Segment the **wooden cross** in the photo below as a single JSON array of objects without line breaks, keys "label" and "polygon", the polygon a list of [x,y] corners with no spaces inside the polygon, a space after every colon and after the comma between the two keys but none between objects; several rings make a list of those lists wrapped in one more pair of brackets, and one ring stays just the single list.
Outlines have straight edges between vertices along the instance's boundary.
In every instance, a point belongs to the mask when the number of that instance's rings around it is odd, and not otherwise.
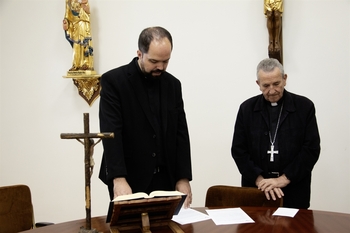
[{"label": "wooden cross", "polygon": [[[93,149],[95,145],[99,143],[102,139],[107,138],[114,138],[114,133],[90,133],[89,126],[89,113],[84,113],[84,134],[78,133],[61,133],[61,139],[76,139],[84,145],[85,153],[85,160],[84,158],[85,166],[85,191],[86,213],[86,229],[80,229],[80,233],[97,233],[96,229],[91,229],[91,196],[90,183],[94,165],[93,158]],[[100,138],[95,144],[93,138]],[[85,141],[81,141],[82,138]]]},{"label": "wooden cross", "polygon": [[274,154],[278,154],[278,150],[275,151],[274,149],[274,145],[271,145],[271,149],[266,152],[269,154],[270,154],[270,162],[273,162],[274,160]]}]

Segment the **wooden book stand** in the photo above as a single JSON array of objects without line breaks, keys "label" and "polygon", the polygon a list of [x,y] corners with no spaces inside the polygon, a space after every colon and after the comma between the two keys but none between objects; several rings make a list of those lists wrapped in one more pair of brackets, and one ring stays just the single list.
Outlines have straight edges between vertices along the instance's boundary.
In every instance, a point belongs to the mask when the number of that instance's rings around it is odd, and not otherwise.
[{"label": "wooden book stand", "polygon": [[120,233],[124,230],[128,230],[139,229],[143,233],[151,233],[151,229],[162,226],[167,226],[175,233],[184,233],[182,229],[174,222],[171,220],[173,215],[175,211],[178,207],[182,198],[181,196],[173,196],[171,197],[162,197],[133,200],[126,201],[114,202],[114,207],[112,216],[110,224],[110,229],[111,233]]}]

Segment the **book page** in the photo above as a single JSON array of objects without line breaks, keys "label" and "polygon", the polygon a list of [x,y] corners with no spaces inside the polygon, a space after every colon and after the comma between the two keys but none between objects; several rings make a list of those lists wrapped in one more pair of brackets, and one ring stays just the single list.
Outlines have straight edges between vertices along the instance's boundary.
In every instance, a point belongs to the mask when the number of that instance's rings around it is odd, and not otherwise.
[{"label": "book page", "polygon": [[175,196],[181,196],[185,195],[184,193],[177,191],[168,191],[156,190],[158,191],[154,191],[149,194],[150,197],[160,197]]},{"label": "book page", "polygon": [[136,193],[126,195],[122,195],[118,196],[114,199],[113,198],[112,202],[119,201],[133,200],[138,199],[149,198],[149,197],[146,193],[140,192]]}]

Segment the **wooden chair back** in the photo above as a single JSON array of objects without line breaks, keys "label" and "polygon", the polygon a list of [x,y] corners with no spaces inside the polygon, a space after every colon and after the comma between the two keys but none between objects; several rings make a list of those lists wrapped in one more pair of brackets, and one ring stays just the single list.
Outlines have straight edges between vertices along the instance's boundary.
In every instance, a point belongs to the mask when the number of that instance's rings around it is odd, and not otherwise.
[{"label": "wooden chair back", "polygon": [[205,203],[205,207],[230,207],[253,206],[261,206],[278,207],[282,206],[283,202],[282,198],[275,201],[271,200],[267,200],[267,199],[264,193],[258,189],[253,187],[241,187],[222,185],[216,185],[212,186],[207,190]]},{"label": "wooden chair back", "polygon": [[34,220],[33,207],[31,197],[31,193],[29,187],[25,185],[14,185],[10,186],[6,186],[0,187],[0,232],[13,233],[28,230],[33,228],[34,224]]}]

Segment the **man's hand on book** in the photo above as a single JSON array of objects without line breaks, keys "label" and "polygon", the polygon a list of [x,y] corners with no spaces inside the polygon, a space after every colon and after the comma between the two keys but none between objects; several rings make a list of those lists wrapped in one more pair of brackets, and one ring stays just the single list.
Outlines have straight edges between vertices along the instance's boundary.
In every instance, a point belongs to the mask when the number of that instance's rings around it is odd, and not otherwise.
[{"label": "man's hand on book", "polygon": [[188,179],[180,179],[176,184],[176,190],[181,192],[187,195],[187,197],[184,203],[184,208],[189,208],[191,203],[192,203],[192,194],[190,185]]},{"label": "man's hand on book", "polygon": [[116,178],[113,180],[114,188],[114,198],[116,198],[118,196],[123,195],[132,194],[132,190],[128,183],[127,183],[126,179],[121,177],[122,178]]}]

